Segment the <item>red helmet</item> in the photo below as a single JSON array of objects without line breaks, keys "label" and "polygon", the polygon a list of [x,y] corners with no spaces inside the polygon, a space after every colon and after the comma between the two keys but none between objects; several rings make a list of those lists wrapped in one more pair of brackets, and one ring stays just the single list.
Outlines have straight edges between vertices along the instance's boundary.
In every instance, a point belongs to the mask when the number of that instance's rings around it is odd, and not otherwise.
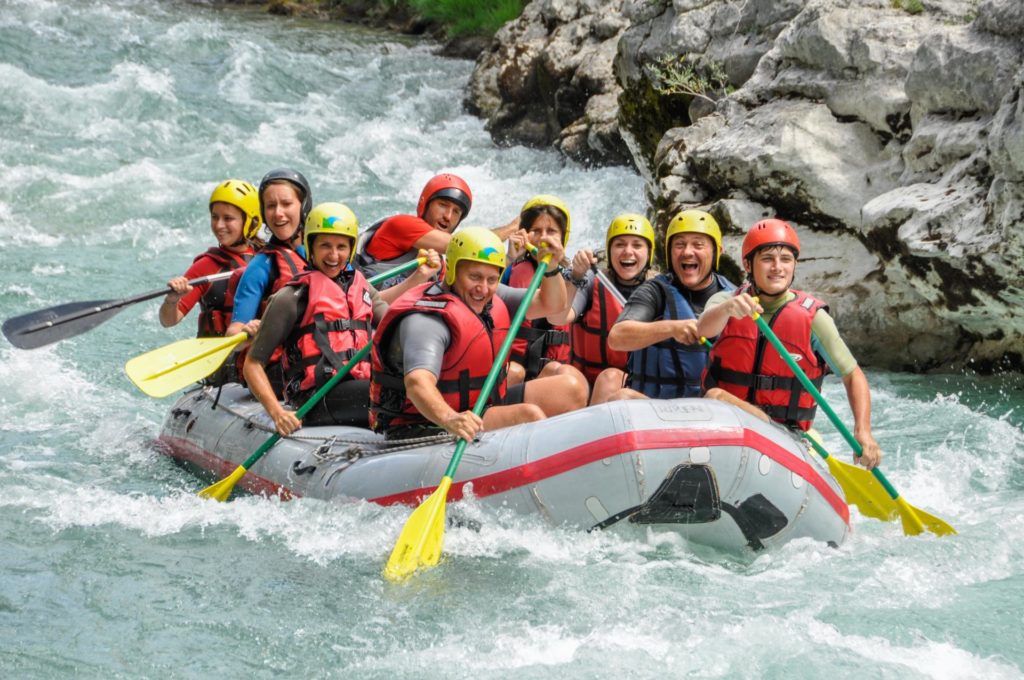
[{"label": "red helmet", "polygon": [[417,214],[421,219],[425,216],[428,205],[433,199],[444,198],[454,201],[462,207],[462,213],[460,217],[460,222],[465,218],[470,210],[472,202],[472,194],[466,182],[456,175],[444,173],[434,177],[427,182],[420,196],[417,207]]},{"label": "red helmet", "polygon": [[759,250],[766,247],[775,246],[784,246],[793,250],[794,256],[799,257],[800,245],[798,237],[795,231],[787,222],[774,218],[758,221],[749,230],[742,243],[742,259],[746,260]]}]

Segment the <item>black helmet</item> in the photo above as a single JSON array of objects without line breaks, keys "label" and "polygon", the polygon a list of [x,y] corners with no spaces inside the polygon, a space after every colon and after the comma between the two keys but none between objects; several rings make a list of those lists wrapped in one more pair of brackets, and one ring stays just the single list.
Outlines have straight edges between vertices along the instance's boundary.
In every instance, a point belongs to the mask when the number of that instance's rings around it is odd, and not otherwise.
[{"label": "black helmet", "polygon": [[258,190],[261,214],[265,214],[263,203],[263,196],[267,187],[271,182],[283,180],[292,184],[298,188],[302,197],[301,211],[299,225],[301,229],[312,207],[313,203],[310,186],[305,177],[298,171],[288,168],[278,168],[268,172],[262,179]]}]

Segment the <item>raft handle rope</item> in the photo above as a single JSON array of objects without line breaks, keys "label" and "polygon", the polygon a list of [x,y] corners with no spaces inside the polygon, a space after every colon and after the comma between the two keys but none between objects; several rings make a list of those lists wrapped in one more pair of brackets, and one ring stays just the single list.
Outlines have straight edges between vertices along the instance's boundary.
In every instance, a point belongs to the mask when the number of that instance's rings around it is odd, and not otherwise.
[{"label": "raft handle rope", "polygon": [[[377,443],[364,439],[344,438],[333,435],[326,437],[320,436],[288,435],[281,438],[303,441],[321,442],[321,446],[313,453],[323,455],[323,462],[345,458],[395,452],[431,444],[448,443],[456,441],[456,436],[446,433],[406,439],[390,443],[385,441]],[[272,434],[277,432],[275,428],[258,421],[255,417],[246,415],[222,404],[215,404],[216,407],[246,422],[246,428],[255,429]],[[204,387],[198,397],[217,402],[210,395],[217,387]],[[332,454],[331,450],[335,444],[350,445],[349,449],[339,454]],[[323,445],[329,445],[329,449],[323,450]],[[353,450],[355,454],[348,454]]]}]

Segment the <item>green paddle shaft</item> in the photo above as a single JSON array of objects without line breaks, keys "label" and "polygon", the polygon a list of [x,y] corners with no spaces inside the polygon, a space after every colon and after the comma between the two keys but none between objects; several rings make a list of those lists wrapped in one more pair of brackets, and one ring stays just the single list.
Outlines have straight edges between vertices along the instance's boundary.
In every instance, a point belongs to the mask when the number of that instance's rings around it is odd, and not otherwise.
[{"label": "green paddle shaft", "polygon": [[[348,375],[354,366],[365,358],[370,352],[372,344],[367,344],[354,355],[351,360],[308,399],[296,412],[296,417],[301,420],[310,410],[316,406],[335,385]],[[280,433],[275,432],[248,458],[240,466],[248,470],[268,451],[281,439]]]},{"label": "green paddle shaft", "polygon": [[[753,318],[763,334],[774,347],[804,387],[812,396],[828,417],[832,423],[843,436],[858,457],[862,455],[863,449],[822,395],[794,360],[778,338],[760,315],[755,313]],[[900,495],[877,467],[870,470],[892,499],[896,499]]]},{"label": "green paddle shaft", "polygon": [[[372,341],[359,350],[345,366],[333,376],[304,403],[296,412],[296,417],[300,420],[325,397],[328,392],[346,376],[350,373],[356,364],[365,359],[372,347]],[[418,258],[368,279],[371,285],[386,280],[391,277],[408,271],[422,264],[426,258]],[[282,436],[275,431],[248,459],[242,463],[242,467],[248,469],[278,442]]]},{"label": "green paddle shaft", "polygon": [[[542,282],[543,276],[546,271],[550,256],[541,259],[525,295],[512,320],[509,330],[472,410],[477,416],[481,416],[487,404],[488,399],[504,366],[505,362],[518,331],[525,318],[530,302]],[[452,478],[468,443],[466,439],[460,439],[450,462],[443,476]]]}]

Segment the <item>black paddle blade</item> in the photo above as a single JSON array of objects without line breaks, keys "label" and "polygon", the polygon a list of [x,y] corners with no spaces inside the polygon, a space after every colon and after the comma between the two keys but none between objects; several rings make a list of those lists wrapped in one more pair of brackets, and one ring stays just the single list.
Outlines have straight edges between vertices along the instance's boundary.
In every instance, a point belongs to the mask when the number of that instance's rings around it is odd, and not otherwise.
[{"label": "black paddle blade", "polygon": [[3,323],[2,332],[11,344],[20,349],[32,349],[47,345],[88,331],[105,321],[123,309],[118,300],[101,300],[69,303],[10,318]]}]

